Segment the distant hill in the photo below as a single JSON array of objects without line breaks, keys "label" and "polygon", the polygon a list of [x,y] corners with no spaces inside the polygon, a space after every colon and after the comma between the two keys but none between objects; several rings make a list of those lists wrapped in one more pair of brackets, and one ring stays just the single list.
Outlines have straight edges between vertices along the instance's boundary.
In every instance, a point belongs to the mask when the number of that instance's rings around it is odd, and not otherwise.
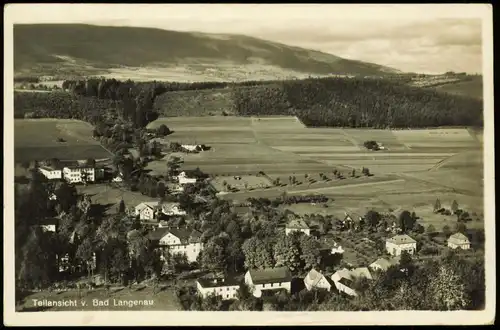
[{"label": "distant hill", "polygon": [[77,24],[32,24],[32,25],[14,25],[14,65],[16,74],[59,75],[112,75],[117,78],[129,78],[137,80],[216,81],[259,79],[303,78],[308,76],[337,75],[390,75],[399,71],[388,67],[354,60],[344,59],[334,55],[240,35],[222,35],[171,31],[149,28],[127,27],[112,27]]}]

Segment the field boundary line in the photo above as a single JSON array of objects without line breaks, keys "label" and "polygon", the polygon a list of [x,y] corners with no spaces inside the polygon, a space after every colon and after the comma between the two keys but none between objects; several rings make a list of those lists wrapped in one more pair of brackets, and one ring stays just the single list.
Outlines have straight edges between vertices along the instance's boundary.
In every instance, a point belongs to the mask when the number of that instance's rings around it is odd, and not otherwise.
[{"label": "field boundary line", "polygon": [[474,196],[478,196],[478,194],[471,191],[457,188],[450,186],[445,185],[431,181],[426,180],[419,178],[407,173],[399,173],[398,176],[409,180],[418,181],[431,185],[432,185],[444,188],[450,190],[455,193],[465,195]]}]

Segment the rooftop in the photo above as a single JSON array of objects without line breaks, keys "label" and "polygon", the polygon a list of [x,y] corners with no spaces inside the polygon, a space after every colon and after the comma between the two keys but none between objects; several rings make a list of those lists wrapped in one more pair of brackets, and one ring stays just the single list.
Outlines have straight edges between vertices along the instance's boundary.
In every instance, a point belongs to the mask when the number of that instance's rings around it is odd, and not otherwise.
[{"label": "rooftop", "polygon": [[292,280],[292,276],[287,267],[279,267],[277,268],[269,268],[261,270],[250,270],[249,272],[253,283],[256,284],[272,283],[281,282],[288,282]]},{"label": "rooftop", "polygon": [[448,241],[465,242],[469,242],[469,241],[468,237],[461,233],[455,233],[449,237]]},{"label": "rooftop", "polygon": [[294,218],[296,219],[292,219],[287,223],[286,228],[293,229],[309,229],[309,227],[304,220],[299,218]]},{"label": "rooftop", "polygon": [[380,258],[378,259],[369,266],[372,266],[377,265],[384,270],[385,270],[389,269],[392,265],[392,263],[388,260],[384,258]]},{"label": "rooftop", "polygon": [[204,288],[224,287],[225,286],[239,286],[240,282],[236,279],[233,277],[227,276],[229,277],[221,278],[200,278],[197,280],[200,285]]},{"label": "rooftop", "polygon": [[387,242],[391,242],[391,243],[399,245],[399,244],[403,244],[416,243],[416,241],[408,235],[404,234],[405,235],[397,235],[391,238],[387,239]]},{"label": "rooftop", "polygon": [[310,269],[312,270],[309,272],[304,280],[307,283],[314,287],[315,286],[317,285],[322,278],[325,278],[331,285],[331,280],[326,276],[323,274],[319,272],[314,269]]},{"label": "rooftop", "polygon": [[162,227],[153,231],[148,235],[151,240],[157,241],[159,240],[169,233],[179,238],[181,242],[181,244],[196,243],[200,242],[201,232],[194,230],[190,230],[186,228],[176,228]]},{"label": "rooftop", "polygon": [[359,267],[361,268],[357,268],[350,271],[351,275],[356,278],[364,277],[368,279],[372,279],[371,273],[367,267]]},{"label": "rooftop", "polygon": [[349,287],[351,286],[353,282],[352,280],[348,278],[342,277],[338,282],[344,285]]}]

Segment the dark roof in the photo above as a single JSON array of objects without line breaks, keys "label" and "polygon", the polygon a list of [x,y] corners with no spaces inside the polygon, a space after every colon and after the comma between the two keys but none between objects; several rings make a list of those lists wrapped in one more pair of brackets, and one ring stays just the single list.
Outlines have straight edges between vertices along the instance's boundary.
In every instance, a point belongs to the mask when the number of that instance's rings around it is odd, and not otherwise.
[{"label": "dark roof", "polygon": [[208,288],[228,286],[239,286],[240,282],[234,278],[232,277],[226,277],[224,278],[200,278],[197,280],[202,287],[204,288]]},{"label": "dark roof", "polygon": [[201,237],[201,233],[195,230],[190,230],[186,228],[169,228],[168,231],[173,235],[179,238],[180,239],[182,244],[186,244],[194,242],[199,242],[199,238]]},{"label": "dark roof", "polygon": [[151,232],[149,235],[149,238],[154,241],[158,241],[168,233],[170,233],[180,239],[182,244],[195,243],[200,242],[201,233],[195,230],[192,231],[188,229],[184,228],[173,228],[163,227]]},{"label": "dark roof", "polygon": [[158,241],[168,233],[168,228],[159,228],[149,233],[148,238],[153,241]]},{"label": "dark roof", "polygon": [[278,282],[287,282],[292,280],[292,276],[287,267],[279,267],[277,268],[269,268],[261,270],[250,270],[250,275],[252,279],[253,284],[275,283]]},{"label": "dark roof", "polygon": [[342,277],[338,282],[346,286],[350,287],[352,285],[353,281],[347,278],[343,277]]}]

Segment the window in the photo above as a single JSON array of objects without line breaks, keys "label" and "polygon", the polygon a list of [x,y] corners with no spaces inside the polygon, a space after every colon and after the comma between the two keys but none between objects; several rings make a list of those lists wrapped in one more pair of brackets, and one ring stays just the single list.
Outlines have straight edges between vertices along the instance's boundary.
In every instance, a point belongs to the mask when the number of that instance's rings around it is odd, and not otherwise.
[{"label": "window", "polygon": [[271,282],[270,287],[273,287],[273,283],[272,284]]},{"label": "window", "polygon": [[228,295],[227,293],[226,298],[229,298],[229,294]]}]

